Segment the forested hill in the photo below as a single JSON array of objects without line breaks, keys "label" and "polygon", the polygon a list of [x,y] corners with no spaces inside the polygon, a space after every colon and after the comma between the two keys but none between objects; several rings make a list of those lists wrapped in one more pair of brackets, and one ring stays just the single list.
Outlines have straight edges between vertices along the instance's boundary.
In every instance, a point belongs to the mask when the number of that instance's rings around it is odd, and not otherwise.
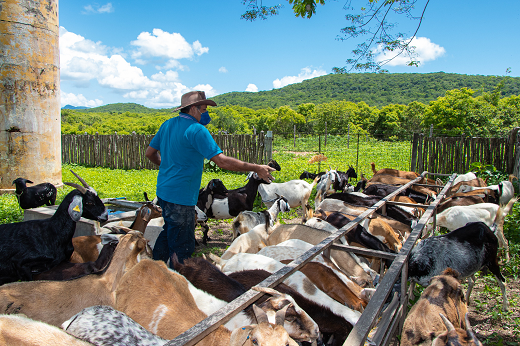
[{"label": "forested hill", "polygon": [[360,73],[348,74],[332,74],[307,80],[278,89],[256,92],[232,92],[212,97],[219,106],[238,105],[254,109],[269,108],[275,108],[286,105],[292,108],[303,103],[321,104],[337,100],[343,100],[357,102],[363,101],[369,105],[381,107],[390,104],[401,104],[406,105],[413,101],[417,101],[425,104],[444,95],[447,90],[458,89],[465,87],[477,91],[474,96],[480,95],[482,91],[492,91],[503,80],[502,96],[520,95],[520,77],[504,77],[456,74],[439,72],[426,74],[411,73],[391,74]]}]

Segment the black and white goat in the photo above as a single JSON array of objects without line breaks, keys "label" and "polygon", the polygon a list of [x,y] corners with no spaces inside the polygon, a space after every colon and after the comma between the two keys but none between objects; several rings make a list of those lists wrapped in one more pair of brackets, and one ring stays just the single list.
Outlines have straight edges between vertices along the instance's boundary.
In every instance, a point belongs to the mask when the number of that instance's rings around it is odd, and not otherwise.
[{"label": "black and white goat", "polygon": [[[250,172],[247,177],[248,183],[242,187],[228,191],[227,195],[221,195],[215,194],[213,200],[211,207],[207,210],[206,214],[208,218],[219,219],[227,219],[235,217],[242,211],[251,211],[257,194],[259,185],[267,182],[259,178],[256,173]],[[271,160],[267,165],[277,170],[281,170],[280,166],[275,160]]]},{"label": "black and white goat", "polygon": [[[202,241],[205,246],[210,239],[208,235],[209,230],[209,226],[207,224],[207,212],[211,207],[213,203],[215,194],[225,196],[228,194],[228,190],[220,179],[211,179],[205,187],[199,190],[198,200],[196,206],[197,216],[197,221],[201,226],[203,230],[203,237]],[[203,218],[201,213],[205,213]]]},{"label": "black and white goat", "polygon": [[55,204],[57,193],[57,189],[53,184],[49,183],[43,183],[28,187],[25,185],[28,183],[32,184],[33,182],[27,179],[22,178],[18,178],[13,181],[13,183],[16,187],[16,196],[19,204],[22,209],[36,208],[41,206],[46,205],[50,206]]},{"label": "black and white goat", "polygon": [[235,219],[232,224],[233,232],[233,240],[240,234],[243,234],[248,232],[256,226],[261,224],[265,224],[267,229],[272,228],[274,225],[280,212],[287,212],[291,210],[287,200],[284,196],[278,196],[271,207],[267,210],[264,210],[260,212],[246,211],[242,211]]},{"label": "black and white goat", "polygon": [[468,302],[475,279],[474,274],[486,266],[495,276],[503,294],[503,310],[508,310],[508,302],[506,294],[505,279],[501,274],[498,262],[498,239],[490,228],[484,222],[472,222],[462,227],[443,235],[430,237],[423,240],[411,251],[409,262],[409,278],[425,287],[429,284],[431,278],[442,273],[446,268],[451,268],[459,272],[462,279],[471,277],[467,294]]},{"label": "black and white goat", "polygon": [[76,223],[82,217],[101,222],[108,221],[108,213],[103,203],[95,191],[80,177],[76,173],[72,172],[84,186],[73,183],[63,183],[76,188],[67,195],[51,218],[42,220],[32,220],[23,222],[0,225],[0,284],[21,280],[23,281],[32,280],[33,275],[49,269],[64,261],[69,260],[74,250],[72,240],[76,227]]}]

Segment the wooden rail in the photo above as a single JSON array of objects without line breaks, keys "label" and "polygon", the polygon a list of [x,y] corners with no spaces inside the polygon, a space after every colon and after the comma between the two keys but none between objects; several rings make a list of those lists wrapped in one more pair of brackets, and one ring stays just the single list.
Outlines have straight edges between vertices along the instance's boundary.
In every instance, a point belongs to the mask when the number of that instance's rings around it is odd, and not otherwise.
[{"label": "wooden rail", "polygon": [[363,313],[346,340],[343,346],[352,346],[363,345],[369,333],[374,326],[393,288],[399,277],[401,278],[401,296],[398,311],[394,313],[392,318],[397,320],[392,323],[393,327],[385,331],[380,331],[378,327],[378,333],[383,333],[390,334],[383,338],[379,338],[379,340],[389,342],[395,329],[400,325],[402,327],[406,313],[406,308],[409,293],[406,293],[406,284],[408,277],[408,260],[411,252],[429,219],[434,216],[437,206],[444,197],[451,186],[457,174],[455,172],[450,178],[437,197],[427,209],[411,233],[382,280],[378,286],[376,292],[370,300]]},{"label": "wooden rail", "polygon": [[[333,246],[333,242],[337,241],[349,231],[353,229],[367,217],[371,215],[377,210],[382,207],[392,198],[410,186],[421,180],[428,173],[425,171],[417,178],[411,181],[385,197],[340,229],[331,234],[325,239],[288,264],[277,271],[256,286],[261,287],[273,287],[280,283],[292,274],[325,250]],[[229,321],[232,317],[257,300],[265,293],[251,289],[246,292],[174,339],[165,344],[165,346],[179,346],[184,345],[189,346],[194,345],[221,325]],[[380,307],[374,307],[374,304],[369,312],[372,319],[377,317],[372,311],[379,313],[385,300],[390,293],[386,291],[378,295],[385,297]],[[371,250],[372,255],[381,257],[382,255],[387,256],[387,253],[381,253]],[[357,328],[356,335],[361,335],[360,332],[365,333],[365,328],[361,329]],[[367,324],[367,318],[364,318],[364,325],[373,325],[374,319]],[[340,247],[338,249],[351,251],[354,249]],[[382,287],[386,290],[391,289],[387,284]],[[361,340],[365,340],[368,330]],[[360,322],[367,310],[360,317]],[[379,285],[376,294],[380,290]],[[408,240],[405,244],[409,244]],[[408,257],[409,249],[406,257]],[[445,193],[446,187],[443,190]]]}]

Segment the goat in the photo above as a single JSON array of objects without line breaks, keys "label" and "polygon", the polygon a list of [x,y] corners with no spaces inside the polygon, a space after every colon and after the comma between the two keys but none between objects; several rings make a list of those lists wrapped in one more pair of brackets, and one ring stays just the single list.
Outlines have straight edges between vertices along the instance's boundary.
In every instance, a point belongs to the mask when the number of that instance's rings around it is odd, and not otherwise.
[{"label": "goat", "polygon": [[49,206],[54,205],[56,200],[57,194],[57,189],[53,184],[49,183],[43,183],[39,184],[29,187],[26,186],[27,183],[34,183],[27,179],[22,178],[18,178],[13,181],[16,187],[15,193],[19,204],[22,209],[26,209],[35,208],[45,205]]},{"label": "goat", "polygon": [[[184,265],[179,263],[174,255],[172,259],[173,266],[176,271],[183,276],[194,286],[198,289],[208,293],[225,302],[230,302],[247,291],[240,283],[224,274],[215,266],[203,258],[190,258],[184,261]],[[268,298],[265,296],[256,301],[257,305],[271,316],[277,311],[288,305],[289,307],[286,312],[284,326],[292,338],[300,342],[312,342],[319,338],[319,330],[317,325],[297,304],[290,295],[280,293],[273,289],[257,287],[256,289],[272,296]],[[250,306],[244,310],[251,321],[254,321],[253,311]],[[208,314],[214,312],[220,306],[216,306],[212,309],[207,311]]]},{"label": "goat", "polygon": [[474,172],[469,172],[465,174],[459,174],[454,180],[452,184],[452,186],[453,186],[463,181],[468,181],[472,180],[477,179],[477,177]]},{"label": "goat", "polygon": [[[499,224],[496,220],[498,216],[502,221],[511,209],[517,198],[510,200],[506,206],[502,207],[492,203],[483,203],[466,206],[454,206],[444,210],[443,212],[438,214],[436,222],[437,226],[446,228],[452,231],[465,225],[470,222],[476,222],[480,221],[491,227],[493,223]],[[495,232],[501,248],[505,249],[507,260],[509,257],[508,241],[503,234],[502,227],[498,227]],[[433,229],[433,221],[427,224],[427,230],[430,231]]]},{"label": "goat", "polygon": [[[356,323],[360,316],[360,312],[348,308],[334,300],[320,290],[301,272],[297,271],[283,281],[307,298],[319,304],[329,307],[334,313],[339,315],[352,324]],[[244,270],[259,269],[263,269],[273,273],[285,266],[278,261],[261,255],[254,254],[240,253],[227,260],[220,260],[215,256],[211,257],[217,259],[222,271],[226,274],[233,272]]]},{"label": "goat", "polygon": [[111,259],[119,241],[119,238],[108,234],[101,235],[103,246],[96,261],[92,262],[79,263],[63,262],[52,268],[33,277],[34,280],[51,280],[62,281],[76,278],[101,271],[107,266]]},{"label": "goat", "polygon": [[169,341],[153,334],[127,316],[127,315],[114,309],[113,307],[104,305],[96,305],[84,309],[70,318],[61,325],[61,328],[70,334],[98,346],[162,346]]},{"label": "goat", "polygon": [[458,191],[463,193],[473,191],[482,191],[480,190],[488,191],[490,190],[495,192],[496,196],[496,203],[503,205],[507,204],[514,196],[514,187],[510,181],[503,181],[498,184],[484,187],[475,187],[467,185],[460,186]]},{"label": "goat", "polygon": [[269,208],[277,197],[278,196],[284,196],[292,209],[302,206],[303,210],[303,215],[305,215],[308,201],[313,188],[317,183],[320,178],[316,177],[311,185],[303,180],[292,180],[287,182],[281,183],[260,184],[258,187],[258,192],[260,195],[264,204]]},{"label": "goat", "polygon": [[265,224],[266,229],[268,228],[272,228],[280,212],[286,212],[290,211],[290,207],[286,198],[279,195],[270,208],[261,212],[243,211],[235,218],[232,224],[233,234],[232,239],[236,238],[238,234],[245,234],[258,225]]},{"label": "goat", "polygon": [[[395,169],[387,168],[382,169],[378,170],[375,169],[375,163],[372,161],[371,166],[374,177],[376,175],[389,175],[401,178],[412,180],[416,179],[419,175],[418,173],[411,171],[404,171]],[[424,178],[419,181],[419,183],[425,183],[435,185],[435,184],[440,185],[444,185],[438,180],[436,181],[432,179]]]},{"label": "goat", "polygon": [[[365,289],[361,287],[349,278],[329,260],[321,255],[315,257],[312,261],[307,263],[309,266],[305,265],[302,271],[317,287],[335,299],[343,303],[350,302],[346,305],[355,310],[362,312],[369,300],[374,290],[369,288]],[[310,244],[296,239],[291,239],[277,245],[265,247],[257,254],[271,258],[286,264],[287,263],[304,254],[304,253],[314,246]],[[327,275],[319,278],[320,273]],[[326,277],[331,279],[325,280]]]},{"label": "goat", "polygon": [[[90,236],[81,236],[72,238],[72,243],[74,248],[74,252],[70,258],[70,262],[72,263],[95,262],[99,255],[102,247],[102,234]],[[116,226],[109,228],[108,224],[103,227],[103,229],[112,233],[116,232],[120,234],[126,234],[129,229],[139,231],[144,235],[148,224],[152,219],[161,217],[162,213],[162,208],[152,202],[146,201],[141,207],[136,210],[136,216],[132,223],[126,228],[118,225],[120,222],[115,223]]]},{"label": "goat", "polygon": [[439,314],[443,314],[451,323],[459,328],[466,328],[465,322],[463,319],[467,312],[467,308],[462,286],[459,280],[459,273],[448,267],[441,275],[433,276],[427,288],[422,292],[421,296],[409,312],[404,323],[401,341],[402,346],[420,345],[431,344],[432,340],[446,329],[443,320]]},{"label": "goat", "polygon": [[[116,309],[124,313],[151,332],[165,339],[171,340],[208,316],[199,309],[193,296],[189,282],[182,276],[173,270],[169,270],[163,261],[143,260],[127,272],[119,284],[116,293]],[[202,346],[207,345],[217,346],[222,345],[238,345],[233,340],[231,331],[223,326],[219,327],[197,343]],[[144,284],[148,294],[137,299],[135,295],[143,289]],[[244,326],[244,330],[249,328]]]},{"label": "goat", "polygon": [[[382,241],[372,234],[368,232],[359,224],[356,228],[350,231],[345,235],[347,242],[351,245],[355,243],[359,244],[367,248],[391,253],[396,253],[392,250],[382,242]],[[349,217],[348,215],[338,212],[332,212],[331,213],[327,213],[320,214],[326,217],[323,219],[338,229],[339,229],[346,225],[354,219],[354,217]],[[390,267],[392,260],[385,260],[386,267]]]},{"label": "goat", "polygon": [[[343,318],[333,312],[326,306],[316,304],[288,286],[282,283],[280,283],[273,288],[279,292],[291,295],[300,307],[307,312],[312,319],[318,324],[321,334],[323,334],[323,339],[328,339],[333,335],[333,346],[341,346],[352,329],[353,325],[349,323]],[[242,284],[247,290],[264,280],[272,274],[267,271],[258,269],[256,270],[248,270],[231,273],[228,276]]]},{"label": "goat", "polygon": [[[116,310],[109,306],[93,306],[83,310],[64,323],[62,327],[69,333],[100,346],[162,346],[169,341],[153,334],[134,321],[125,314]],[[248,335],[254,338],[255,342],[262,341],[273,341],[270,339],[286,337],[287,333],[282,330],[277,331],[278,333],[269,332],[269,330],[264,330],[258,326],[251,325],[243,328],[243,332],[238,332],[230,335],[229,345],[238,346],[242,346],[247,340]],[[264,322],[265,313],[255,310],[257,320]],[[276,323],[283,316],[283,310],[276,315]],[[295,345],[295,343],[286,338],[289,345]]]},{"label": "goat", "polygon": [[248,183],[244,186],[240,188],[232,190],[229,190],[227,196],[214,195],[213,203],[206,213],[209,218],[218,219],[227,219],[236,217],[240,212],[253,209],[254,201],[256,197],[259,185],[264,181],[258,178],[257,173],[249,173],[248,178]]},{"label": "goat", "polygon": [[447,191],[446,196],[448,197],[458,192],[462,189],[463,189],[463,186],[480,187],[487,187],[487,186],[486,182],[482,179],[481,178],[478,178],[474,179],[465,181],[461,181],[455,184],[452,184],[451,188]]},{"label": "goat", "polygon": [[[398,186],[386,184],[382,184],[376,183],[378,184],[372,184],[364,189],[363,192],[368,195],[372,195],[381,197],[385,197],[400,188]],[[402,196],[406,196],[412,198],[415,202],[423,204],[428,204],[430,196],[420,192],[413,190],[410,187],[405,190],[400,192],[398,195]]]},{"label": "goat", "polygon": [[[198,200],[196,206],[202,213],[206,214],[213,204],[214,194],[225,196],[228,194],[228,189],[224,185],[220,179],[211,179],[205,187],[199,190]],[[210,240],[209,236],[207,235],[209,231],[209,227],[207,224],[207,216],[206,219],[198,222],[203,230],[203,237],[202,242],[206,245],[208,240]]]},{"label": "goat", "polygon": [[[376,196],[372,196],[362,197],[354,194],[348,193],[337,193],[326,196],[325,199],[337,199],[350,204],[354,206],[370,207],[377,203],[381,200],[381,197]],[[411,212],[399,206],[393,205],[386,205],[386,211],[388,216],[399,221],[411,226],[417,219]],[[376,213],[381,214],[382,213],[381,209],[377,209]]]},{"label": "goat", "polygon": [[95,191],[81,178],[73,172],[84,186],[73,183],[64,183],[76,189],[67,194],[52,217],[48,219],[36,220],[0,225],[0,284],[21,280],[25,281],[32,280],[33,275],[45,271],[70,258],[74,249],[72,243],[77,221],[82,217],[102,222],[107,221],[108,215],[105,206]]},{"label": "goat", "polygon": [[[307,242],[311,244],[316,245],[326,238],[331,235],[331,230],[323,230],[303,225],[278,225],[267,239],[266,245],[276,245],[284,241],[291,239],[299,239]],[[373,278],[365,271],[370,271],[369,267],[363,268],[355,255],[346,252],[335,250],[330,251],[331,257],[337,266],[350,278],[362,287],[371,286],[373,287]]]},{"label": "goat", "polygon": [[446,327],[446,331],[436,336],[432,341],[432,346],[446,346],[450,345],[469,346],[482,346],[482,343],[480,342],[472,331],[468,317],[468,312],[465,316],[466,329],[464,330],[461,328],[455,328],[451,322],[441,313],[439,313]]},{"label": "goat", "polygon": [[268,233],[271,229],[266,229],[265,225],[257,225],[250,231],[241,235],[234,240],[226,250],[222,256],[223,259],[229,259],[238,253],[257,253],[261,249],[266,246],[265,243],[268,237]]},{"label": "goat", "polygon": [[35,321],[24,316],[18,315],[0,315],[0,345],[32,346],[41,346],[45,345],[62,346],[93,346],[92,344],[70,335],[58,328],[39,321]]},{"label": "goat", "polygon": [[[402,178],[386,174],[379,174],[372,177],[367,183],[367,188],[373,184],[379,184],[381,183],[391,185],[404,185],[410,182],[411,179]],[[413,190],[427,195],[433,198],[435,198],[438,193],[430,188],[414,185],[410,188]]]},{"label": "goat", "polygon": [[[334,190],[343,190],[349,185],[348,182],[350,178],[357,178],[357,174],[354,169],[350,164],[349,169],[345,172],[334,170],[335,178],[332,186]],[[321,172],[316,174],[305,171],[299,177],[300,180],[305,179],[310,179],[314,180],[316,177],[320,177],[327,172]]]},{"label": "goat", "polygon": [[335,171],[329,170],[331,171],[325,171],[327,172],[323,175],[322,175],[318,182],[316,186],[316,189],[315,204],[319,204],[322,201],[325,196],[329,191],[333,192],[335,191],[331,191],[331,186],[335,181],[336,178]]},{"label": "goat", "polygon": [[[486,224],[482,222],[472,222],[462,227],[443,235],[430,237],[423,240],[411,251],[409,262],[409,278],[425,287],[433,276],[439,275],[447,268],[452,268],[460,273],[462,279],[470,277],[485,266],[495,275],[502,291],[503,297],[503,309],[508,310],[508,303],[506,295],[505,279],[500,272],[497,255],[498,249],[498,239]],[[468,287],[467,299],[469,299],[474,279]]]},{"label": "goat", "polygon": [[451,207],[456,206],[466,206],[473,205],[481,203],[485,203],[483,199],[481,197],[477,196],[451,196],[438,205],[436,209],[437,213],[441,213],[445,210]]},{"label": "goat", "polygon": [[0,286],[0,310],[6,314],[21,313],[32,319],[48,323],[55,326],[59,326],[66,320],[86,307],[94,305],[107,305],[114,306],[114,293],[119,282],[126,270],[130,269],[144,257],[152,257],[151,249],[147,246],[147,241],[140,232],[132,231],[120,239],[110,263],[102,273],[88,275],[77,279],[65,281],[47,281],[15,282]]}]

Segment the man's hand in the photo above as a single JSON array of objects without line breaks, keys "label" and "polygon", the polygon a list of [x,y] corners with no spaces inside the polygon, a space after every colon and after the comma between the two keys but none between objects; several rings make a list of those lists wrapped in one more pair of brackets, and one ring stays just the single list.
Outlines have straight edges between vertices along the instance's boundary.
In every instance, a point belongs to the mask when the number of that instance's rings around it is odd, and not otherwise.
[{"label": "man's hand", "polygon": [[264,180],[270,183],[274,180],[274,177],[269,173],[276,170],[275,169],[267,165],[257,165],[258,167],[255,171],[255,172],[259,177],[259,178]]}]

